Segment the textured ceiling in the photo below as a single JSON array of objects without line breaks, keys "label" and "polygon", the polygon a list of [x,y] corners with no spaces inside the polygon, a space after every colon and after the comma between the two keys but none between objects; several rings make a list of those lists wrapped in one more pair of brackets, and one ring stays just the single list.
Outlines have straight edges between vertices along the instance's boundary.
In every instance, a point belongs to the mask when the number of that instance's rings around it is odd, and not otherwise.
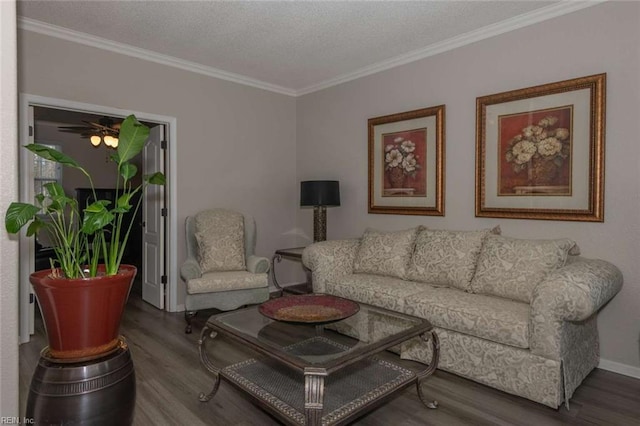
[{"label": "textured ceiling", "polygon": [[388,1],[384,2],[356,1],[328,2],[324,1],[268,2],[225,1],[26,1],[18,1],[19,16],[132,46],[261,82],[295,93],[303,92],[428,48],[509,20],[513,21],[558,4],[552,1]]}]

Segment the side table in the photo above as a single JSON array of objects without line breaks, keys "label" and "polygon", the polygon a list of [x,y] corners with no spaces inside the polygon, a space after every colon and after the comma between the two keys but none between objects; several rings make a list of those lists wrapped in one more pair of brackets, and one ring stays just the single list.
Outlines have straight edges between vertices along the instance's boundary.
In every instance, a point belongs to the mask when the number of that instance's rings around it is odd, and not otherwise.
[{"label": "side table", "polygon": [[302,253],[305,247],[297,247],[293,248],[281,249],[277,250],[272,258],[272,267],[271,267],[273,282],[276,287],[280,292],[281,296],[285,292],[296,294],[303,294],[312,292],[312,283],[310,271],[305,269],[307,277],[306,282],[290,286],[282,287],[277,281],[275,268],[276,262],[280,263],[283,258],[301,262],[302,260]]}]

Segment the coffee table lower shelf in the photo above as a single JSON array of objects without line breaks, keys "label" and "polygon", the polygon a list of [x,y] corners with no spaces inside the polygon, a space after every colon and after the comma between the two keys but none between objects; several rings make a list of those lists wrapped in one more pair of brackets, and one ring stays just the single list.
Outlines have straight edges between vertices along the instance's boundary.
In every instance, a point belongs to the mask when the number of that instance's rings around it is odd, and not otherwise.
[{"label": "coffee table lower shelf", "polygon": [[[366,409],[370,409],[378,405],[393,393],[416,382],[417,375],[412,371],[387,361],[373,357],[358,362],[346,369],[327,376],[325,379],[323,397],[320,401],[322,408],[321,424],[329,426],[347,423],[359,415]],[[268,410],[285,423],[296,425],[307,425],[305,405],[305,377],[300,373],[267,359],[250,359],[221,369],[220,374],[225,380],[253,398],[256,403]]]}]

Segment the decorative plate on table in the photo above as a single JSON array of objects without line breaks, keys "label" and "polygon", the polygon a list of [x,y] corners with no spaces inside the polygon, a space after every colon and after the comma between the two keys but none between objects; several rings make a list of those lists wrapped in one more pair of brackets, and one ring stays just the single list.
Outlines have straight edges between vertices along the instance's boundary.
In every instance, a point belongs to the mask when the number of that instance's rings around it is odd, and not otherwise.
[{"label": "decorative plate on table", "polygon": [[315,324],[332,322],[344,319],[353,315],[359,311],[359,306],[356,302],[335,296],[323,294],[307,294],[303,295],[295,295],[276,298],[263,303],[259,307],[259,312],[263,315],[274,320],[286,322]]}]

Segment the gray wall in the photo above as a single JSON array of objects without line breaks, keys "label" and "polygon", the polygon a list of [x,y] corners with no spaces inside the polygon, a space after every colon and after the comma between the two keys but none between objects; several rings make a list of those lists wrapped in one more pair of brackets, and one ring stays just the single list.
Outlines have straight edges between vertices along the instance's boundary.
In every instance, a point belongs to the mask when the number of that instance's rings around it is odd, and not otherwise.
[{"label": "gray wall", "polygon": [[[258,224],[257,254],[270,257],[275,249],[295,245],[295,237],[287,233],[295,220],[296,208],[295,99],[290,97],[221,80],[27,31],[19,31],[19,91],[30,94],[172,117],[177,117],[177,138],[169,148],[177,151],[177,205],[172,207],[171,214],[177,214],[178,230],[178,265],[184,260],[184,234],[182,230],[185,217],[210,207],[234,208],[253,214]],[[184,286],[177,277],[178,283],[179,304],[183,301]]]},{"label": "gray wall", "polygon": [[[393,69],[301,97],[297,104],[298,179],[337,179],[341,181],[342,207],[328,210],[328,238],[357,237],[367,226],[383,229],[402,229],[421,224],[438,229],[477,229],[500,225],[504,235],[529,238],[569,237],[578,242],[584,256],[610,260],[622,269],[625,279],[623,290],[600,314],[601,357],[610,362],[606,366],[640,376],[639,336],[640,332],[640,228],[638,218],[640,207],[639,192],[640,124],[640,3],[604,3],[603,4],[479,42]],[[607,72],[605,223],[592,223],[474,218],[475,166],[475,99],[480,96],[594,74]],[[432,106],[446,104],[446,217],[419,217],[367,214],[367,118]],[[311,212],[299,211],[298,224],[310,233]]]}]

